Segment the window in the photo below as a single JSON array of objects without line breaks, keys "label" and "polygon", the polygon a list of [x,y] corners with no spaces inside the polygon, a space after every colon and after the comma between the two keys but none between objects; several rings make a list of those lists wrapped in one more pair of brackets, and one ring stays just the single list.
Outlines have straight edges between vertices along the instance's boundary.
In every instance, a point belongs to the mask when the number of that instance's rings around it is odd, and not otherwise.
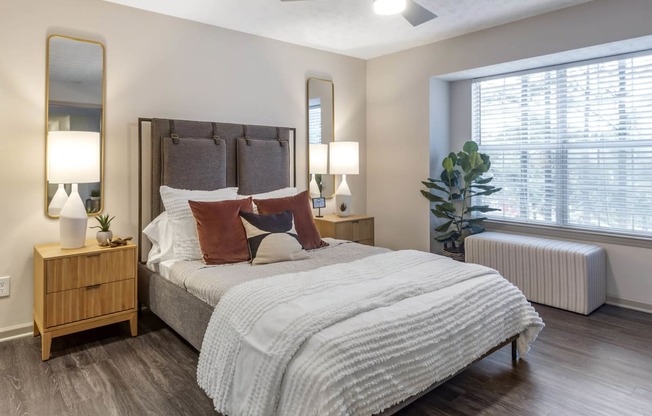
[{"label": "window", "polygon": [[652,53],[639,54],[549,68],[473,81],[473,135],[482,152],[490,154],[495,185],[504,189],[477,202],[502,209],[488,214],[488,218],[622,234],[652,236]]},{"label": "window", "polygon": [[315,98],[310,100],[308,109],[309,137],[309,144],[322,144],[321,131],[321,104],[319,98]]}]

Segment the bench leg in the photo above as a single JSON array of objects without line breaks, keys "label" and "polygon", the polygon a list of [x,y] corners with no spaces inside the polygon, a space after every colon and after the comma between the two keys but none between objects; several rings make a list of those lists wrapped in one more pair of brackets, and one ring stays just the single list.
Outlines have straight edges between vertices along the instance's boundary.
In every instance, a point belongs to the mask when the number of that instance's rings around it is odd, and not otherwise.
[{"label": "bench leg", "polygon": [[516,361],[518,357],[517,347],[516,340],[515,340],[511,342],[512,360],[515,361]]}]

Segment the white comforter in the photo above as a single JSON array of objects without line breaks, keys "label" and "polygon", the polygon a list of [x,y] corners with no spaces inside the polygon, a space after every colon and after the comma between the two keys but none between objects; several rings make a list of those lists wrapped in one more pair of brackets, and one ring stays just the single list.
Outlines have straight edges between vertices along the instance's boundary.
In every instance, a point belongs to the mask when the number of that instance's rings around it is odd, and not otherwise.
[{"label": "white comforter", "polygon": [[203,341],[198,368],[198,383],[214,401],[216,410],[229,416],[250,415],[371,415],[422,391],[435,382],[455,373],[496,345],[516,334],[520,334],[518,345],[520,353],[524,354],[543,326],[542,321],[519,290],[491,269],[477,265],[459,263],[437,255],[414,251],[398,251],[373,256],[353,262],[323,267],[312,271],[280,275],[241,284],[229,290],[216,307]]}]

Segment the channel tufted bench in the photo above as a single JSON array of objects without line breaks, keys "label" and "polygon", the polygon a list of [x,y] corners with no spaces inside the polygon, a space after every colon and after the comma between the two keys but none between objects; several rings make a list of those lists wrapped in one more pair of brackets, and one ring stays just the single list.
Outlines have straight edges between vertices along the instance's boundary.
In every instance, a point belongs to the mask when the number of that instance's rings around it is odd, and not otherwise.
[{"label": "channel tufted bench", "polygon": [[494,232],[486,232],[465,238],[466,262],[484,265],[495,269],[523,292],[528,300],[535,302],[587,315],[604,303],[606,299],[606,253],[603,248],[591,245],[527,236]]}]

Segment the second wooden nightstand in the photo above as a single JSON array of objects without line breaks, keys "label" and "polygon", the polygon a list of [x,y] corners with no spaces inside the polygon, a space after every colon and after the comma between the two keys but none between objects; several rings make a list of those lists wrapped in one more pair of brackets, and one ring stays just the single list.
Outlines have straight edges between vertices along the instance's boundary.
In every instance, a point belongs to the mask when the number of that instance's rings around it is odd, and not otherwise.
[{"label": "second wooden nightstand", "polygon": [[113,248],[103,248],[98,246],[96,242],[88,240],[84,248],[63,250],[57,243],[34,246],[34,336],[41,334],[42,352],[42,360],[49,359],[52,338],[123,321],[129,321],[132,337],[137,335],[137,319],[136,248],[134,244]]},{"label": "second wooden nightstand", "polygon": [[353,241],[361,244],[374,245],[374,217],[359,215],[352,215],[348,217],[341,217],[331,214],[326,215],[322,218],[314,218],[315,223],[322,237],[329,237],[333,238]]}]

